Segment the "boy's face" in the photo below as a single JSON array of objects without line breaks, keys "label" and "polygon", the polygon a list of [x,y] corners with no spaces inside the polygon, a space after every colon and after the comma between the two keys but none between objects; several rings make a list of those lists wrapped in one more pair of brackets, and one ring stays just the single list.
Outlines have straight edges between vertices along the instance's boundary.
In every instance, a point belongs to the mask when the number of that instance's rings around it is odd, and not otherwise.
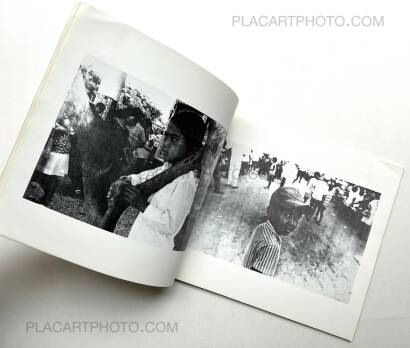
[{"label": "boy's face", "polygon": [[186,144],[184,135],[181,132],[179,128],[174,125],[172,121],[171,121],[168,126],[167,130],[165,132],[165,136],[163,146],[163,152],[165,161],[172,163],[174,163],[186,157]]},{"label": "boy's face", "polygon": [[267,211],[268,215],[268,219],[279,235],[283,235],[285,236],[289,234],[295,230],[302,215],[302,208],[287,208],[281,207],[277,205],[270,205]]}]

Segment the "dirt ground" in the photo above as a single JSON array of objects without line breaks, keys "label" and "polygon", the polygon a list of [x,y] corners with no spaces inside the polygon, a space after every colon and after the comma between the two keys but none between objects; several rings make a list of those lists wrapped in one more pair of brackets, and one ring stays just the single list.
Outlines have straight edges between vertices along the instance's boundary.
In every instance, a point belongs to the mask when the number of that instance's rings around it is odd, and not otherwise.
[{"label": "dirt ground", "polygon": [[[365,243],[358,238],[358,232],[343,221],[332,204],[325,211],[321,226],[312,221],[308,221],[304,215],[300,221],[297,229],[287,237],[282,237],[282,244],[280,261],[276,277],[281,280],[312,291],[345,303],[349,302],[352,287],[359,265],[357,259],[363,254]],[[189,242],[189,247],[199,250],[221,259],[240,265],[245,248],[255,227],[260,223],[266,221],[266,209],[271,194],[279,185],[274,182],[269,190],[265,189],[267,182],[265,178],[256,175],[240,177],[238,190],[224,185],[225,194],[220,194],[209,191]]]},{"label": "dirt ground", "polygon": [[[349,302],[352,287],[359,265],[353,256],[362,256],[366,244],[358,238],[358,233],[341,219],[332,205],[326,209],[321,226],[302,217],[296,230],[290,236],[282,238],[282,245],[277,277],[286,282],[321,294],[345,303]],[[220,194],[209,191],[206,198],[187,246],[240,266],[245,248],[255,227],[266,220],[266,209],[271,193],[278,187],[278,183],[273,183],[270,190],[265,189],[267,179],[254,175],[240,178],[238,190],[222,185],[226,194]],[[85,222],[86,220],[81,197],[74,194],[68,177],[57,191],[49,207],[58,212]],[[132,224],[139,212],[130,206],[119,220],[114,233],[127,237]],[[41,197],[43,193],[41,187],[30,185],[27,193],[37,198]]]}]

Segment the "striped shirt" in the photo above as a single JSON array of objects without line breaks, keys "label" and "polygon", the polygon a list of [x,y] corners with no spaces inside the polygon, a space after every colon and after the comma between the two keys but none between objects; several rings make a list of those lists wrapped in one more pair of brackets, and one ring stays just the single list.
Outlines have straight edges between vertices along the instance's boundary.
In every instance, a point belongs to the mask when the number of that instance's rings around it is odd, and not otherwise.
[{"label": "striped shirt", "polygon": [[327,192],[324,197],[325,197],[323,201],[323,206],[325,207],[329,206],[330,203],[333,197],[334,196],[338,197],[337,196],[338,189],[337,188],[333,188],[332,190]]},{"label": "striped shirt", "polygon": [[279,261],[281,245],[281,239],[269,221],[268,221],[257,226],[253,232],[250,240],[245,250],[243,261],[243,266],[249,269],[254,268],[262,273],[274,277]]},{"label": "striped shirt", "polygon": [[323,202],[323,206],[326,207],[328,206],[333,196],[330,194],[326,195],[325,194]]}]

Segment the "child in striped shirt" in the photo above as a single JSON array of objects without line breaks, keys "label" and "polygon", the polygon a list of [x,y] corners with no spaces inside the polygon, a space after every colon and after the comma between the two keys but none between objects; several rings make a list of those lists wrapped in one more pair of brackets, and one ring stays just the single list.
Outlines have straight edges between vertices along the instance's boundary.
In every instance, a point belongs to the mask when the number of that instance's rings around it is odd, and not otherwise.
[{"label": "child in striped shirt", "polygon": [[307,206],[303,201],[302,197],[297,189],[292,187],[280,187],[271,195],[270,203],[267,209],[267,221],[257,226],[253,232],[249,242],[245,250],[243,261],[243,266],[251,270],[270,276],[275,276],[276,270],[279,262],[281,245],[281,236],[287,235],[295,230],[302,215],[303,208]]}]

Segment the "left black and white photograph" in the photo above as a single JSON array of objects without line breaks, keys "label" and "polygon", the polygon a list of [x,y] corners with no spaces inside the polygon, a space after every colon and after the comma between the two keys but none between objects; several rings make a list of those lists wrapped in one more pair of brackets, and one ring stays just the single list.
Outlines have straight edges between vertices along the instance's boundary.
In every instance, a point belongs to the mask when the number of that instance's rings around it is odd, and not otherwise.
[{"label": "left black and white photograph", "polygon": [[208,116],[177,98],[171,97],[154,87],[92,56],[86,56],[80,65],[54,124],[50,125],[50,133],[24,194],[24,198],[54,211],[95,226],[104,230],[135,241],[170,250],[184,250],[189,235],[189,219],[198,211],[207,189],[226,135],[224,127]]}]

